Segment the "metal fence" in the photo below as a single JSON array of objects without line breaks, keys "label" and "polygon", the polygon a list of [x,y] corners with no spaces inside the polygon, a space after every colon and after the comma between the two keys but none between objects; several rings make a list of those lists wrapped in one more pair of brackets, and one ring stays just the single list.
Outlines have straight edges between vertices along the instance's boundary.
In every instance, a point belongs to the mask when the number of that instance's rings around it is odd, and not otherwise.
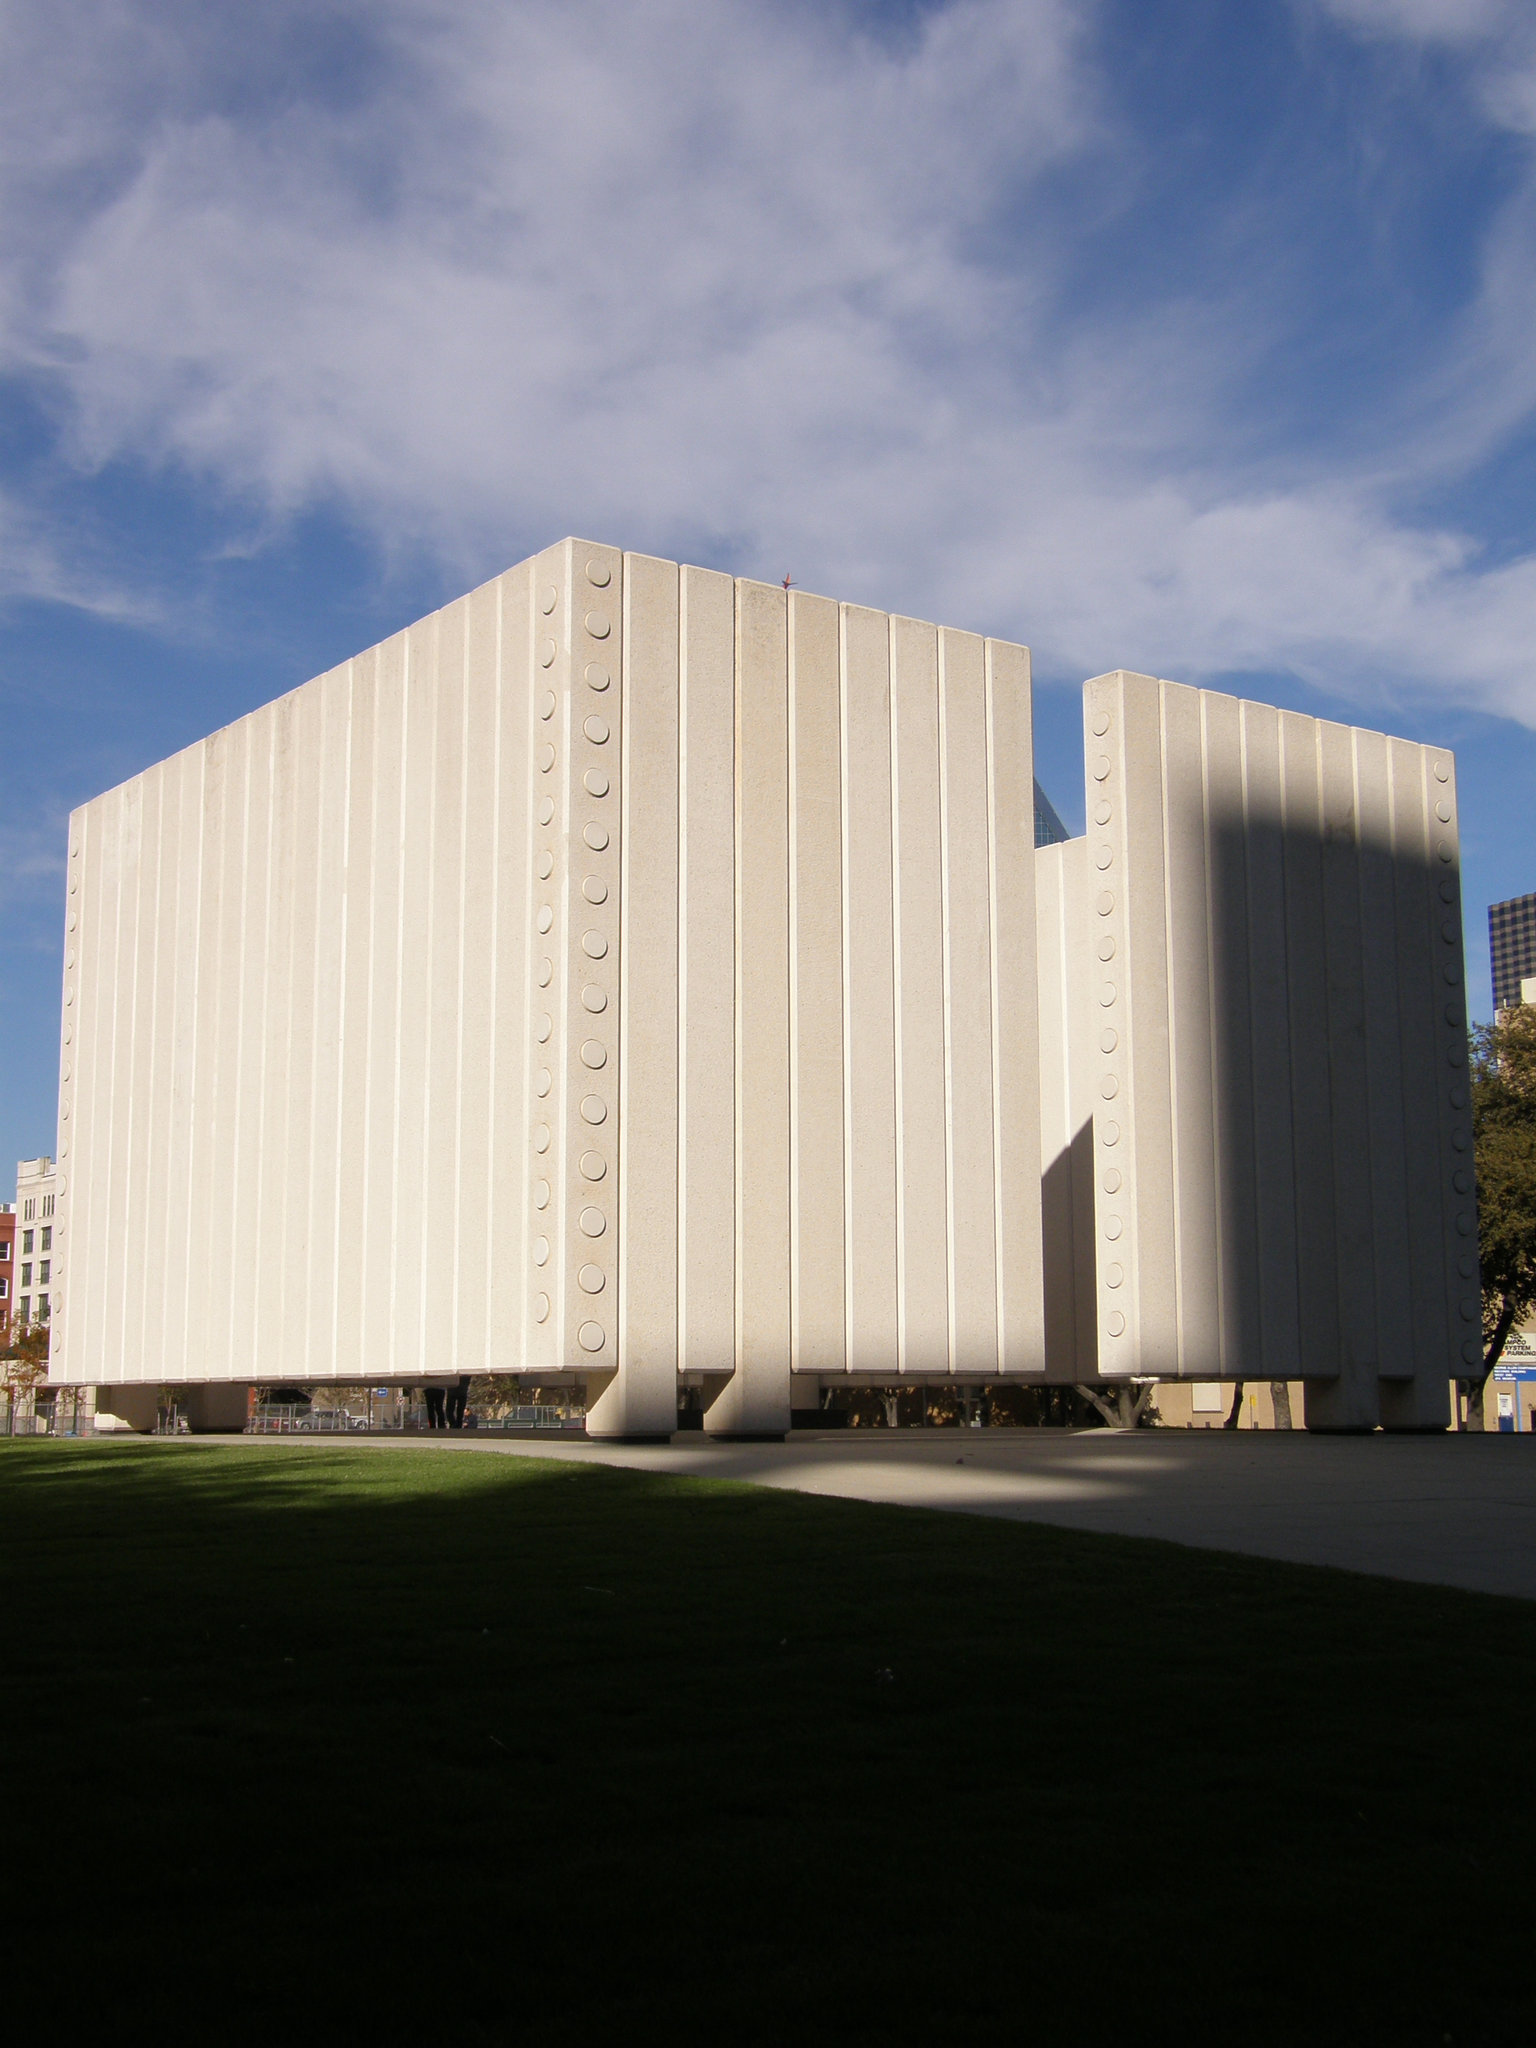
[{"label": "metal fence", "polygon": [[[263,1404],[252,1413],[245,1426],[247,1434],[295,1434],[414,1433],[428,1429],[427,1412],[423,1403],[359,1417],[346,1411],[280,1404]],[[571,1414],[552,1404],[516,1408],[494,1418],[468,1413],[463,1428],[481,1433],[504,1433],[508,1431],[582,1429],[585,1425],[584,1414]]]}]

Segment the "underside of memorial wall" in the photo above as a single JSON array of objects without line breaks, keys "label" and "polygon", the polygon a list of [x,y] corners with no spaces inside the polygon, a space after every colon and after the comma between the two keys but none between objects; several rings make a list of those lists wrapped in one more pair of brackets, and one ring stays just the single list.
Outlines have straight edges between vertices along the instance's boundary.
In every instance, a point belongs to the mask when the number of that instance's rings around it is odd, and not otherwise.
[{"label": "underside of memorial wall", "polygon": [[1035,851],[1029,657],[1019,646],[571,540],[79,810],[71,819],[59,1156],[70,1287],[54,1313],[53,1378],[101,1384],[410,1380],[459,1372],[580,1375],[594,1433],[665,1434],[683,1382],[702,1387],[711,1431],[776,1434],[827,1383],[1145,1375],[1307,1377],[1315,1423],[1430,1425],[1467,1337],[1465,1075],[1455,1068],[1460,951],[1450,756],[1141,677],[1106,677],[1087,687],[1089,838]]}]

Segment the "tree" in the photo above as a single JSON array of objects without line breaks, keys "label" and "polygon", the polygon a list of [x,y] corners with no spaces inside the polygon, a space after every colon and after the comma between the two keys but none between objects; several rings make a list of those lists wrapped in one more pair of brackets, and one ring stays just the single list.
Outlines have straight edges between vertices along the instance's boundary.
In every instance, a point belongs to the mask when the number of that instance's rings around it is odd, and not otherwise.
[{"label": "tree", "polygon": [[1523,1005],[1503,1014],[1503,1021],[1474,1029],[1471,1066],[1472,1120],[1478,1208],[1478,1245],[1481,1265],[1483,1358],[1478,1373],[1461,1378],[1469,1430],[1481,1430],[1483,1392],[1511,1333],[1536,1307],[1536,1007]]},{"label": "tree", "polygon": [[1156,1383],[1152,1378],[1108,1384],[1102,1387],[1081,1385],[1075,1390],[1096,1409],[1111,1428],[1132,1429],[1155,1422],[1157,1413],[1154,1403]]},{"label": "tree", "polygon": [[8,1396],[8,1427],[13,1428],[17,1403],[46,1379],[49,1354],[49,1332],[47,1321],[36,1320],[26,1323],[18,1322],[13,1325],[8,1339],[0,1350],[0,1367],[3,1371],[3,1383]]}]

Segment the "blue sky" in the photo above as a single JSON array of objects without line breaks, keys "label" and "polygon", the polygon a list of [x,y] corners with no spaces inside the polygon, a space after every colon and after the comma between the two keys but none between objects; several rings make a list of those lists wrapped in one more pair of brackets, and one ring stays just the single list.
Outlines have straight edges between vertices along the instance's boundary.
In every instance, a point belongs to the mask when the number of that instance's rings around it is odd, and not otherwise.
[{"label": "blue sky", "polygon": [[1035,649],[1040,776],[1071,826],[1082,826],[1078,682],[1113,665],[1139,668],[1453,745],[1459,753],[1474,1012],[1488,1012],[1484,905],[1536,885],[1536,10],[1523,0],[915,0],[292,0],[0,0],[0,1161],[54,1148],[63,827],[69,807],[375,640],[552,539],[571,531],[1023,639]]}]

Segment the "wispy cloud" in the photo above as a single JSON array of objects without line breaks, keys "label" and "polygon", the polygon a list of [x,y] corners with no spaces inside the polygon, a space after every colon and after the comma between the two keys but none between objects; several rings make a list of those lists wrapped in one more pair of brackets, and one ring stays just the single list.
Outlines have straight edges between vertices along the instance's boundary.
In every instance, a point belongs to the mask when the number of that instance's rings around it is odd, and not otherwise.
[{"label": "wispy cloud", "polygon": [[[1412,506],[1495,451],[1536,407],[1530,335],[1536,190],[1528,162],[1490,225],[1474,297],[1349,447],[1268,448],[1244,416],[1256,363],[1285,340],[1273,293],[1218,274],[1153,296],[1134,320],[1096,321],[1073,298],[1071,180],[1105,207],[1124,151],[1100,58],[1097,9],[1063,0],[954,0],[885,26],[868,10],[761,0],[375,1],[265,11],[260,46],[220,40],[207,8],[115,0],[1,0],[0,360],[54,405],[69,462],[172,464],[265,520],[337,499],[388,544],[425,545],[467,569],[496,563],[499,538],[595,529],[624,543],[717,559],[1024,636],[1069,674],[1122,662],[1190,675],[1287,667],[1340,691],[1442,690],[1536,723],[1535,561],[1489,556],[1477,526],[1423,525]],[[1437,44],[1463,69],[1474,117],[1523,136],[1522,12],[1484,0],[1328,0],[1331,22],[1377,47]]]}]

